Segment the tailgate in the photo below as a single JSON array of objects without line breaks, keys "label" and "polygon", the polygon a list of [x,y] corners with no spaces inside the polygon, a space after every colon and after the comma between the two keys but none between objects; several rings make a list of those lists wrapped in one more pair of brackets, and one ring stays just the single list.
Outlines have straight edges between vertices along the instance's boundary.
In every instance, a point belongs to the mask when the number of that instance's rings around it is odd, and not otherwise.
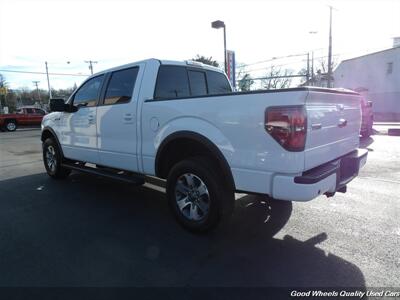
[{"label": "tailgate", "polygon": [[361,119],[360,102],[361,100],[359,94],[351,93],[336,92],[329,90],[329,92],[317,91],[310,91],[306,99],[306,103],[307,119],[308,123],[307,128],[307,136],[305,148],[305,170],[307,170],[327,162],[344,155],[358,148],[359,142],[359,135]]}]

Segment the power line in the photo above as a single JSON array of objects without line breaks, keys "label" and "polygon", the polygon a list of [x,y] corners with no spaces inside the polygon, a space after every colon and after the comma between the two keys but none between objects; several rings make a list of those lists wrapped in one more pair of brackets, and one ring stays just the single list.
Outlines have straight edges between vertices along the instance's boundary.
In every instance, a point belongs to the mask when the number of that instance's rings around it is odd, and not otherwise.
[{"label": "power line", "polygon": [[253,65],[260,64],[276,60],[286,58],[292,57],[303,56],[307,54],[305,53],[301,53],[303,54],[293,54],[285,56],[275,57],[272,58],[267,60],[256,62],[248,64],[241,65],[244,66],[249,66]]},{"label": "power line", "polygon": [[[278,65],[266,66],[254,69],[246,70],[243,72],[248,72],[246,73],[257,71],[263,70],[267,70],[271,68],[272,67],[277,67],[290,65],[307,61],[307,59],[303,59],[299,60],[293,61],[289,63],[280,64]],[[314,59],[319,59],[329,57],[327,56],[321,56],[317,57],[314,57]],[[336,54],[332,56],[335,57],[342,55],[343,54]],[[247,67],[243,67],[245,68]]]},{"label": "power line", "polygon": [[[285,75],[277,76],[263,77],[253,78],[245,79],[241,79],[244,81],[261,80],[275,79],[284,78],[289,78],[302,77],[306,77],[307,75],[305,74],[303,75]],[[238,82],[240,81],[242,80],[238,80]]]},{"label": "power line", "polygon": [[297,63],[304,62],[304,60],[298,60],[288,63],[283,64],[275,65],[266,66],[254,69],[246,70],[244,71],[248,73],[258,71],[271,69],[273,67],[279,67],[283,66],[292,65]]},{"label": "power line", "polygon": [[[292,54],[284,56],[273,57],[270,59],[256,62],[247,64],[242,64],[241,66],[243,67],[260,64],[273,61],[276,60],[293,57],[304,56],[308,55],[307,54],[307,52],[303,52],[305,53]],[[324,48],[319,48],[317,49],[313,49],[313,51],[326,49]]]},{"label": "power line", "polygon": [[[41,74],[46,75],[46,72],[43,72],[27,71],[9,70],[5,69],[0,69],[0,72],[7,72],[18,73],[35,74]],[[86,77],[91,75],[85,74],[77,74],[59,73],[49,73],[49,75],[64,76],[84,76]]]},{"label": "power line", "polygon": [[254,69],[246,70],[245,71],[245,72],[250,73],[250,72],[254,72],[258,71],[271,69],[273,67],[278,67],[290,65],[302,62],[305,60],[299,60],[292,62],[283,64],[275,65],[266,66]]}]

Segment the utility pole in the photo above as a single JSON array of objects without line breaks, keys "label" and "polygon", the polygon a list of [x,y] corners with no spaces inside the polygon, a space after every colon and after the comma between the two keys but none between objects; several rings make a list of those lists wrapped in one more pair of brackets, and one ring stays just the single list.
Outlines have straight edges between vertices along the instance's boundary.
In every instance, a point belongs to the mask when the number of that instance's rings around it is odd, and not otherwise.
[{"label": "utility pole", "polygon": [[307,56],[307,85],[309,84],[310,74],[310,56],[308,51]]},{"label": "utility pole", "polygon": [[49,78],[48,65],[47,61],[45,61],[46,72],[47,78],[48,87],[49,93],[49,99],[53,98],[52,97],[52,95],[51,88]]},{"label": "utility pole", "polygon": [[314,51],[312,51],[311,67],[311,85],[314,86]]},{"label": "utility pole", "polygon": [[37,92],[38,96],[39,103],[41,104],[41,99],[38,87],[38,83],[41,81],[32,81],[33,83],[36,87]]},{"label": "utility pole", "polygon": [[328,72],[327,87],[330,88],[331,86],[332,68],[332,6],[329,6],[330,10],[330,16],[329,35],[329,40],[328,65]]},{"label": "utility pole", "polygon": [[[311,85],[314,86],[314,78],[315,80],[314,71],[314,49],[313,51],[312,49],[311,56]],[[314,30],[315,31],[309,31],[310,36],[311,35],[314,35],[318,33],[318,32]],[[315,48],[315,43],[311,43],[313,44],[313,49]]]},{"label": "utility pole", "polygon": [[89,64],[89,71],[90,69],[92,76],[93,74],[93,64],[99,63],[96,61],[89,60],[84,62]]}]

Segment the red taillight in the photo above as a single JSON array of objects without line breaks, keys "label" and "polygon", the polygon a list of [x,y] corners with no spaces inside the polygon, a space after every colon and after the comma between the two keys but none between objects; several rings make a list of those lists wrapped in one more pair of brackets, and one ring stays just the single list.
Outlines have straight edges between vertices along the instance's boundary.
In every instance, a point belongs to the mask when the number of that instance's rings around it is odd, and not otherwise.
[{"label": "red taillight", "polygon": [[271,107],[266,109],[265,114],[265,130],[283,147],[289,151],[303,151],[305,146],[307,127],[306,113],[303,106],[288,106],[284,107]]}]

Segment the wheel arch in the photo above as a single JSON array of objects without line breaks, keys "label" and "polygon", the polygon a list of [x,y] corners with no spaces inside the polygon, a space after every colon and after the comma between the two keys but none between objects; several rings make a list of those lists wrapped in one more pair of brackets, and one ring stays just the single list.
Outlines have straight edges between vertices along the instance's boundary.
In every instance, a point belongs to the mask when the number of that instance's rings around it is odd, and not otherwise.
[{"label": "wheel arch", "polygon": [[[158,148],[155,160],[155,173],[157,177],[166,178],[171,167],[177,162],[189,157],[199,155],[204,155],[212,159],[217,165],[222,172],[225,181],[227,185],[235,190],[235,184],[230,167],[225,157],[218,147],[213,142],[203,135],[190,131],[179,131],[170,134],[163,140]],[[177,151],[177,148],[184,145],[184,148]]]},{"label": "wheel arch", "polygon": [[60,152],[62,156],[63,157],[64,157],[62,148],[57,136],[54,130],[50,127],[44,127],[41,134],[41,141],[43,142],[48,138],[54,138],[55,141]]}]

